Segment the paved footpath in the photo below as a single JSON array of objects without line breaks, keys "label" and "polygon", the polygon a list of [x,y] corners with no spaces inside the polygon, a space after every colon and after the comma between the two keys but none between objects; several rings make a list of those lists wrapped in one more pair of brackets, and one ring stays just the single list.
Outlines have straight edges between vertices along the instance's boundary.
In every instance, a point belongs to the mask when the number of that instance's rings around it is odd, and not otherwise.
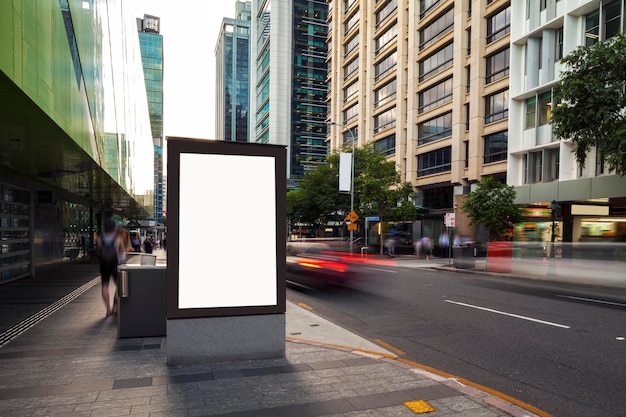
[{"label": "paved footpath", "polygon": [[464,417],[543,416],[547,414],[495,392],[488,393],[463,381],[402,360],[381,348],[295,305],[288,303],[285,358],[211,363],[201,365],[174,367],[166,365],[167,338],[163,337],[118,339],[115,317],[104,318],[97,265],[75,262],[66,264],[58,271],[0,286],[0,417],[37,416],[89,417],[112,416],[172,417],[221,416],[239,417],[376,416],[460,416]]}]

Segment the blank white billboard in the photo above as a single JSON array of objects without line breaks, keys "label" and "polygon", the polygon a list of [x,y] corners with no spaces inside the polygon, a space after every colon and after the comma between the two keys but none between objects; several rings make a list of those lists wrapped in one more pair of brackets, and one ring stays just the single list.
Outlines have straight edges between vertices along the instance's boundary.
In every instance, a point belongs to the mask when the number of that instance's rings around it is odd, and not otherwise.
[{"label": "blank white billboard", "polygon": [[258,306],[277,305],[277,270],[276,177],[275,158],[266,156],[207,154],[203,153],[180,153],[179,225],[178,308],[183,309]]}]

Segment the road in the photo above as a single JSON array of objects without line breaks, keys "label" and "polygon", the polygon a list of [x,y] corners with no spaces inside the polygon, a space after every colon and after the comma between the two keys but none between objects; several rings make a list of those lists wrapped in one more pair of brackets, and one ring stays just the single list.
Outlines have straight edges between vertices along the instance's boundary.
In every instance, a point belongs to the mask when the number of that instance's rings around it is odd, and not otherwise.
[{"label": "road", "polygon": [[376,270],[375,275],[367,282],[354,287],[331,290],[311,290],[289,287],[288,300],[312,307],[317,314],[367,339],[392,348],[403,358],[438,369],[504,393],[559,417],[626,416],[626,294],[563,284],[553,284],[476,274],[428,269],[411,269],[387,266]]}]

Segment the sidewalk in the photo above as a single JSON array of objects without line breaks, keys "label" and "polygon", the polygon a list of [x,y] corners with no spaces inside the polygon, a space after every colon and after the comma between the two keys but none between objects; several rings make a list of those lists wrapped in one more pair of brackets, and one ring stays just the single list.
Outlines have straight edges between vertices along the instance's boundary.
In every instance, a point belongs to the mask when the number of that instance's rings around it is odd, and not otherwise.
[{"label": "sidewalk", "polygon": [[[425,413],[430,416],[490,417],[548,415],[538,410],[534,414],[515,405],[515,400],[473,388],[465,381],[428,371],[415,364],[400,359],[376,344],[361,338],[303,308],[288,302],[286,318],[286,357],[276,359],[226,362],[170,368],[166,363],[166,338],[142,338],[118,339],[115,318],[104,318],[97,264],[66,263],[59,271],[0,286],[0,415],[5,416],[167,416],[293,417],[320,416],[412,416]],[[158,261],[163,261],[164,253],[156,251]],[[427,261],[414,260],[422,267]]]}]

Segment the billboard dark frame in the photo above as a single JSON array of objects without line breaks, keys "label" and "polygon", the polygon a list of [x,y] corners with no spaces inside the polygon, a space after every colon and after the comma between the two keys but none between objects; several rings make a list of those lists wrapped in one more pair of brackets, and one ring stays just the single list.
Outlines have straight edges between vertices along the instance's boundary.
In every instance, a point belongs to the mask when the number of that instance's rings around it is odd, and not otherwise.
[{"label": "billboard dark frame", "polygon": [[[173,137],[167,137],[167,319],[251,315],[286,313],[286,148],[282,146]],[[189,251],[189,243],[179,240],[192,234],[198,237],[198,245],[205,239],[219,239],[220,247],[204,252]],[[225,305],[216,304],[215,300],[202,305],[194,297],[206,289],[207,297],[220,293],[227,284],[237,286],[222,294],[226,300]],[[244,277],[237,268],[250,270],[249,259],[254,257],[267,268],[258,270],[262,277],[260,284],[256,277]],[[228,213],[236,208],[240,218],[207,219],[204,214],[208,207],[219,213]],[[198,175],[193,180],[193,191],[190,191],[189,174],[224,168],[224,175],[214,178]],[[233,233],[213,236],[213,227],[221,228],[225,224],[232,225]],[[239,262],[231,262],[228,269],[214,266],[235,253]],[[204,207],[190,208],[189,197],[195,202],[198,198],[203,199]],[[257,201],[247,201],[246,193],[256,193]],[[247,287],[262,284],[262,288],[246,293]],[[242,187],[241,181],[251,182],[254,188]],[[196,210],[193,223],[189,223],[190,211]],[[265,194],[270,194],[264,204],[258,205]],[[264,244],[263,236],[276,245]],[[267,213],[266,218],[259,218],[259,211]],[[274,230],[264,230],[263,225],[268,224]],[[251,162],[256,172],[246,169]],[[273,210],[274,222],[267,220]],[[180,297],[193,297],[192,303]],[[249,209],[242,208],[240,204],[249,204]],[[271,276],[275,267],[275,281]],[[271,202],[271,190],[275,198]],[[181,222],[181,212],[185,217]],[[264,255],[274,253],[273,257]],[[181,179],[186,182],[181,186]],[[266,182],[273,180],[273,185]]]}]

